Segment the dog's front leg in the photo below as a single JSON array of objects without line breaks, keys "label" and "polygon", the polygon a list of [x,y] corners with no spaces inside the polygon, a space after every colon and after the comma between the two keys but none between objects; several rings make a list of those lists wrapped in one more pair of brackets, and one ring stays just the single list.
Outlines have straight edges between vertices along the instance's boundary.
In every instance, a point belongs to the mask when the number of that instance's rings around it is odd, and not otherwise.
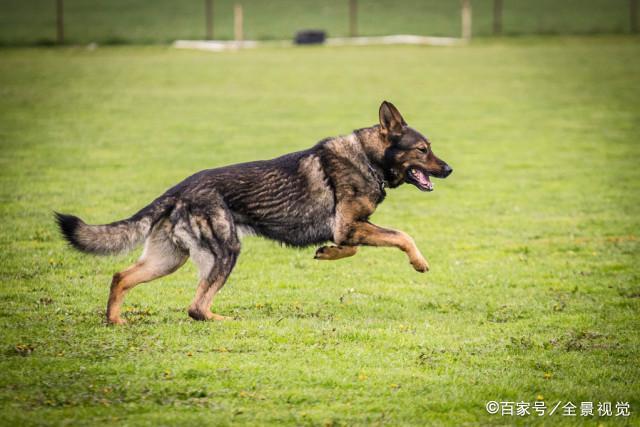
[{"label": "dog's front leg", "polygon": [[414,240],[407,234],[403,232],[384,228],[375,225],[367,221],[357,221],[347,226],[348,231],[344,240],[338,243],[349,246],[362,245],[396,247],[405,252],[409,258],[410,262],[416,271],[425,272],[429,270],[429,265],[415,244]]}]

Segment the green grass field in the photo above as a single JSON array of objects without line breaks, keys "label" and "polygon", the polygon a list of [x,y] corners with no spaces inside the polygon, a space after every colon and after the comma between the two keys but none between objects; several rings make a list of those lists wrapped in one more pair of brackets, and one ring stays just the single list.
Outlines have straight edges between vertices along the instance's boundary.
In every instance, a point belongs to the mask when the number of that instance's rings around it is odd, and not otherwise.
[{"label": "green grass field", "polygon": [[[103,44],[130,43],[166,43],[178,39],[201,39],[205,37],[204,0],[156,0],[152,2],[144,0],[65,0],[65,40],[69,44],[97,42]],[[214,0],[214,36],[218,39],[233,39],[233,4],[243,4],[245,15],[245,36],[249,39],[291,39],[296,31],[307,28],[322,28],[332,36],[347,36],[349,31],[348,0],[240,0]],[[625,33],[630,31],[628,0],[505,0],[503,8],[504,33],[508,35],[525,34]],[[438,36],[460,36],[460,1],[431,0],[358,0],[358,30],[360,35],[411,34]],[[55,0],[0,0],[0,44],[10,45],[49,44],[56,40]],[[493,0],[473,0],[473,31],[476,36],[492,35]]]},{"label": "green grass field", "polygon": [[[622,423],[621,417],[502,417],[485,412],[486,401],[602,402],[631,402],[630,425],[640,425],[640,309],[639,226],[640,44],[635,37],[595,37],[486,41],[459,48],[386,47],[269,49],[213,54],[160,47],[10,49],[0,50],[0,245],[0,424],[7,425],[262,425],[440,425]],[[432,272],[417,274],[398,250],[365,248],[355,257],[331,263],[313,261],[314,248],[295,251],[258,238],[245,238],[238,266],[214,303],[215,312],[236,317],[234,321],[210,323],[191,322],[185,311],[195,291],[196,273],[191,263],[172,276],[135,288],[125,301],[126,327],[106,327],[103,318],[111,275],[135,259],[137,254],[99,259],[66,248],[52,221],[52,209],[76,214],[95,224],[127,217],[182,178],[200,169],[274,156],[309,147],[319,139],[375,123],[382,98],[396,103],[409,123],[431,137],[435,151],[456,170],[430,194],[408,186],[391,191],[372,221],[411,233],[431,264]]]}]

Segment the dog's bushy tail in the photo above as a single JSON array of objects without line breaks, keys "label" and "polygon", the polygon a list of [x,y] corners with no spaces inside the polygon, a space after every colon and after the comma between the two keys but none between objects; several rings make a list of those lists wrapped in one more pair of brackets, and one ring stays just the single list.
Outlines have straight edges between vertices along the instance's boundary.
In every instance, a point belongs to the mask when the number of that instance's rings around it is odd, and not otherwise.
[{"label": "dog's bushy tail", "polygon": [[83,220],[76,216],[54,212],[55,218],[62,234],[69,244],[78,250],[87,253],[99,255],[107,255],[127,252],[133,249],[144,241],[154,225],[167,211],[170,204],[168,200],[158,199],[130,218],[103,225],[87,225]]}]

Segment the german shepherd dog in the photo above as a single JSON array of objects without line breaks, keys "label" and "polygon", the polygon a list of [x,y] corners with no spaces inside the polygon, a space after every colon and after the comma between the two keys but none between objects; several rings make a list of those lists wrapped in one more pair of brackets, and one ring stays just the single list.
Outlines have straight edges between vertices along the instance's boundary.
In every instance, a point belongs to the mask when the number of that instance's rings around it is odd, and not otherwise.
[{"label": "german shepherd dog", "polygon": [[106,314],[108,324],[123,324],[119,311],[125,294],[135,286],[173,273],[191,257],[199,269],[199,282],[195,297],[187,312],[195,320],[224,320],[224,316],[212,313],[210,309],[213,298],[223,286],[233,269],[241,249],[240,237],[247,234],[263,236],[290,246],[303,247],[330,242],[335,244],[316,249],[315,260],[334,260],[354,256],[360,245],[397,247],[406,253],[413,268],[419,272],[428,272],[428,264],[411,237],[403,232],[378,227],[367,220],[386,196],[385,187],[394,188],[408,181],[422,191],[433,191],[434,187],[430,177],[446,178],[453,170],[434,154],[427,138],[407,125],[400,113],[391,103],[384,101],[379,108],[379,125],[355,130],[351,135],[324,139],[309,149],[269,160],[246,163],[201,171],[185,179],[129,218],[104,225],[88,225],[78,217],[55,213],[62,234],[73,247],[87,253],[104,255],[128,251],[144,242],[144,251],[136,263],[113,276]]}]

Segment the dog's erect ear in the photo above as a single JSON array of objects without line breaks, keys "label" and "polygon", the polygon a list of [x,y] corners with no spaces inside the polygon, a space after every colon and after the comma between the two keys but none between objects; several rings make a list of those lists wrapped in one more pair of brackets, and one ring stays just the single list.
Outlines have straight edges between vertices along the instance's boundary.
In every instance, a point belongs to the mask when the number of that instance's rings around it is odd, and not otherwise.
[{"label": "dog's erect ear", "polygon": [[382,129],[385,133],[398,135],[402,133],[403,127],[407,125],[402,116],[395,106],[391,103],[387,101],[383,101],[380,106],[379,113],[379,119]]}]

